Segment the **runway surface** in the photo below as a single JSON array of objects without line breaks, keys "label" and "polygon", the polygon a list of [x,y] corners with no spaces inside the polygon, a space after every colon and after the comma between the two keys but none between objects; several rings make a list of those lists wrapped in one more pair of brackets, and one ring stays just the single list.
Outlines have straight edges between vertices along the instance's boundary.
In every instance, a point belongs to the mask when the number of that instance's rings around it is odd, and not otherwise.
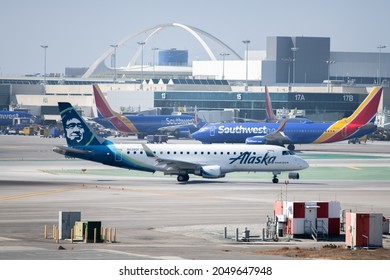
[{"label": "runway surface", "polygon": [[[273,216],[273,202],[280,198],[292,201],[339,201],[342,208],[354,211],[380,213],[390,218],[390,143],[378,142],[355,145],[346,142],[320,145],[297,145],[297,153],[309,162],[310,168],[301,172],[301,180],[287,180],[287,174],[281,174],[279,184],[271,183],[272,173],[234,173],[215,181],[192,176],[188,183],[178,183],[175,177],[119,169],[80,160],[66,159],[52,151],[53,146],[65,144],[65,140],[22,136],[2,136],[0,142],[0,259],[16,260],[21,259],[157,259],[284,259],[288,257],[258,254],[261,250],[287,246],[323,246],[323,244],[307,240],[293,240],[289,242],[258,242],[244,243],[234,241],[236,227],[240,233],[246,228],[251,229],[251,235],[261,235],[268,216]],[[82,221],[101,221],[104,227],[117,229],[116,243],[83,244],[61,239],[59,245],[52,239],[51,226],[58,223],[58,211],[81,211]],[[134,142],[139,140],[131,138],[111,139],[116,142]],[[49,225],[49,239],[44,238],[44,225]],[[390,242],[385,238],[383,247],[390,247]],[[224,227],[227,227],[228,238],[224,238]],[[186,140],[170,140],[169,143],[182,142]],[[188,139],[187,143],[196,143]]]}]

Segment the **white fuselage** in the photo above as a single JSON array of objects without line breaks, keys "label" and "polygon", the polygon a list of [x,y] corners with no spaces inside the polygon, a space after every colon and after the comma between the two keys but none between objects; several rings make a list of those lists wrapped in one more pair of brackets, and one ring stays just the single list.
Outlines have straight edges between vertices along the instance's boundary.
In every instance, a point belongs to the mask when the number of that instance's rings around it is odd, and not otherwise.
[{"label": "white fuselage", "polygon": [[183,163],[181,167],[185,168],[186,163],[191,163],[200,167],[207,166],[219,166],[222,173],[242,171],[264,171],[268,172],[300,170],[308,167],[308,163],[283,147],[270,145],[221,144],[212,144],[208,145],[200,144],[148,144],[147,146],[153,153],[154,157],[146,154],[144,147],[140,144],[114,144],[117,161],[130,161],[149,168],[165,172],[169,171],[171,160],[172,166],[176,167]]}]

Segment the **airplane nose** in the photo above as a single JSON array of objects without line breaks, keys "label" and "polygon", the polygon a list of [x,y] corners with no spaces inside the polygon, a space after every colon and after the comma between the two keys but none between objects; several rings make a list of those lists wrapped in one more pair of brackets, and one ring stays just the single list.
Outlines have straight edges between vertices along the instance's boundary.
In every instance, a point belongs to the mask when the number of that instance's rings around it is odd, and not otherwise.
[{"label": "airplane nose", "polygon": [[303,159],[302,160],[301,158],[299,163],[301,167],[301,169],[305,169],[309,167],[309,166],[308,162]]}]

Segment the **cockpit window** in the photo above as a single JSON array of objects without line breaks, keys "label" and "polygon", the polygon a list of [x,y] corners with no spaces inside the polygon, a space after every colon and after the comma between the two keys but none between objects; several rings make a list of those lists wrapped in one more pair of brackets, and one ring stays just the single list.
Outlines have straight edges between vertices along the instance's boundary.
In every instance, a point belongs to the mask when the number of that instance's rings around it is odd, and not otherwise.
[{"label": "cockpit window", "polygon": [[284,150],[286,151],[282,151],[282,155],[295,155],[295,153],[289,150]]}]

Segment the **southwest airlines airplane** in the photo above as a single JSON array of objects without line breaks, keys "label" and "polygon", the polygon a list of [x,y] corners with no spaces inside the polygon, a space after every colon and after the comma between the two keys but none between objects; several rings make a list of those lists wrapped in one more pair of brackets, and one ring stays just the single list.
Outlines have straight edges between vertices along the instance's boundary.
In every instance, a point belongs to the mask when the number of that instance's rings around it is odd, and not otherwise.
[{"label": "southwest airlines airplane", "polygon": [[163,134],[172,135],[178,138],[189,138],[191,133],[196,131],[205,124],[202,120],[198,120],[196,116],[182,115],[157,115],[153,116],[143,115],[122,115],[112,110],[101,90],[97,85],[93,85],[94,96],[98,113],[98,118],[93,119],[98,123],[104,126],[104,127],[113,129],[123,133],[136,134],[140,140],[141,139],[150,134]]},{"label": "southwest airlines airplane", "polygon": [[18,118],[25,119],[29,119],[29,122],[32,123],[36,121],[36,117],[29,113],[21,111],[0,111],[0,127],[3,126],[9,126],[14,125],[14,120]]},{"label": "southwest airlines airplane", "polygon": [[[278,183],[277,175],[285,171],[294,171],[308,168],[308,163],[290,151],[280,146],[264,145],[224,144],[207,145],[195,144],[116,144],[95,134],[69,103],[58,103],[67,142],[67,146],[58,146],[52,150],[67,157],[73,157],[122,168],[151,172],[161,171],[166,175],[177,175],[178,182],[185,182],[189,180],[189,173],[207,178],[223,178],[227,172],[273,172],[273,183]],[[291,172],[288,178],[299,179],[299,173]]]},{"label": "southwest airlines airplane", "polygon": [[235,143],[258,144],[268,144],[281,145],[288,144],[288,150],[295,150],[295,144],[322,143],[328,143],[342,141],[348,139],[357,138],[375,132],[377,128],[374,122],[382,94],[382,87],[376,86],[369,94],[351,116],[342,119],[335,122],[314,122],[310,121],[298,122],[283,122],[279,123],[259,122],[229,123],[218,123],[206,125],[196,132],[191,137],[204,143]]}]

